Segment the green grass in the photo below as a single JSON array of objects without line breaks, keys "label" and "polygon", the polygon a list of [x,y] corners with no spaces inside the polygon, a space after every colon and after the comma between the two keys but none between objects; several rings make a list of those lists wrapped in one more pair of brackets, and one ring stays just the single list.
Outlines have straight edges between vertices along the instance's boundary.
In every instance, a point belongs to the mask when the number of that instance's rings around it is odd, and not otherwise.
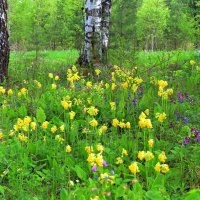
[{"label": "green grass", "polygon": [[[134,59],[135,64],[131,67],[131,57],[124,57],[125,64],[118,68],[113,67],[109,68],[99,67],[101,72],[98,76],[92,69],[87,76],[81,76],[82,71],[78,71],[72,67],[78,57],[78,51],[68,51],[56,52],[49,51],[40,53],[36,63],[34,52],[16,53],[12,52],[9,70],[10,82],[4,84],[0,89],[0,199],[33,199],[40,200],[47,199],[76,200],[89,199],[99,195],[100,200],[124,199],[139,200],[147,199],[158,200],[198,199],[199,191],[200,144],[196,139],[196,133],[190,132],[200,130],[199,120],[200,116],[200,96],[199,91],[200,83],[199,56],[194,52],[140,52]],[[154,168],[159,161],[158,156],[164,150],[168,159],[164,162],[169,165],[169,173],[157,173]],[[153,128],[142,128],[140,124],[145,119],[140,117],[142,112],[148,113],[146,109],[149,109],[149,115],[144,116],[152,123]],[[148,161],[138,159],[138,151],[151,151],[154,156]],[[84,150],[87,145],[92,146],[98,159],[90,163],[89,153]],[[173,88],[173,94],[166,99],[158,95],[158,91],[165,90]],[[167,118],[161,123],[156,117],[156,113],[166,113]],[[159,80],[167,81],[168,85],[163,88],[158,86],[158,81],[152,82],[153,78]],[[133,173],[135,169],[128,167],[136,160],[139,170],[137,174]],[[31,124],[26,122],[28,115],[37,128],[32,128]],[[153,139],[154,143],[153,148],[148,145],[148,139]],[[96,163],[98,172],[94,172],[91,167]],[[108,165],[101,167],[102,161],[101,155]],[[113,122],[114,118],[120,121],[115,128]],[[97,127],[91,125],[94,118],[98,123]],[[118,156],[124,161],[120,164],[116,163]],[[44,120],[49,122],[46,130],[43,125]],[[21,94],[22,88],[26,88],[28,93]],[[76,113],[74,119],[70,119],[72,111]],[[71,152],[65,149],[69,145],[73,148]],[[98,149],[98,144],[103,145],[103,151]],[[13,94],[7,95],[9,89],[13,90]],[[55,80],[55,75],[60,76],[60,80]],[[57,89],[52,89],[52,84],[56,84]],[[49,73],[53,73],[53,78],[49,78]],[[111,102],[115,102],[115,106],[111,107]],[[187,143],[181,144],[187,137]],[[64,132],[60,127],[64,124]],[[71,77],[77,77],[73,82]],[[127,150],[128,154],[124,153],[123,149]],[[102,174],[106,176],[101,181]],[[93,83],[87,84],[88,80]],[[103,130],[103,126],[108,128]]]}]

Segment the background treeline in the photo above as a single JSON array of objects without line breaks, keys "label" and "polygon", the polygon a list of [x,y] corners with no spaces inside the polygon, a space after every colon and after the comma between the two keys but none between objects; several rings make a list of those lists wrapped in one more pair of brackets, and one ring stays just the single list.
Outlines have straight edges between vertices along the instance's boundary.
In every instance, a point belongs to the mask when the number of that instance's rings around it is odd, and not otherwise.
[{"label": "background treeline", "polygon": [[[135,49],[140,50],[164,50],[183,49],[198,48],[200,39],[200,1],[196,0],[113,0],[111,28],[110,31],[110,47],[111,51],[126,51],[130,52]],[[51,50],[81,49],[83,45],[84,23],[84,10],[85,0],[9,0],[9,18],[10,42],[12,50]]]}]

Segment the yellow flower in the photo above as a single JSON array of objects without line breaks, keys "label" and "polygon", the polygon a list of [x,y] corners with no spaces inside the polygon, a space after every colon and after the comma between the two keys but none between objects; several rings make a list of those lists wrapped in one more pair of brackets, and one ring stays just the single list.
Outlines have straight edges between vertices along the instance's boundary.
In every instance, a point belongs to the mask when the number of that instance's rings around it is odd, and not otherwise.
[{"label": "yellow flower", "polygon": [[57,81],[61,78],[57,75],[55,77],[56,82]]},{"label": "yellow flower", "polygon": [[49,123],[50,122],[46,121],[42,123],[42,127],[43,129],[47,129]]},{"label": "yellow flower", "polygon": [[95,197],[90,197],[90,200],[99,200],[99,197],[97,196],[93,196]]},{"label": "yellow flower", "polygon": [[140,121],[141,119],[145,119],[146,117],[146,115],[143,111],[139,116]]},{"label": "yellow flower", "polygon": [[90,121],[89,124],[93,127],[99,126],[98,125],[98,124],[97,120],[94,119]]},{"label": "yellow flower", "polygon": [[148,142],[149,147],[152,148],[154,143],[154,140],[152,139],[151,138]]},{"label": "yellow flower", "polygon": [[127,122],[125,125],[126,128],[129,129],[130,129],[131,125],[130,126],[130,122]]},{"label": "yellow flower", "polygon": [[73,120],[76,114],[74,111],[72,111],[68,114],[70,115],[70,120]]},{"label": "yellow flower", "polygon": [[111,110],[115,111],[116,109],[116,103],[114,102],[110,102]]},{"label": "yellow flower", "polygon": [[53,90],[57,88],[57,85],[56,84],[52,84],[51,87]]},{"label": "yellow flower", "polygon": [[153,153],[149,151],[148,150],[145,154],[144,160],[145,159],[147,161],[149,161],[153,159],[154,157]]},{"label": "yellow flower", "polygon": [[96,155],[94,153],[90,153],[88,156],[87,161],[92,164],[94,163],[96,159]]},{"label": "yellow flower", "polygon": [[133,80],[138,84],[138,85],[143,82],[143,80],[137,77]]},{"label": "yellow flower", "polygon": [[91,88],[92,86],[92,82],[90,81],[89,80],[86,84],[87,87]]},{"label": "yellow flower", "polygon": [[51,132],[54,133],[57,131],[57,126],[54,125],[51,129]]},{"label": "yellow flower", "polygon": [[103,165],[103,157],[100,153],[98,154],[97,155],[95,159],[95,163],[96,162],[98,166],[102,167]]},{"label": "yellow flower", "polygon": [[123,148],[122,151],[122,155],[128,156],[128,154],[127,150]]},{"label": "yellow flower", "polygon": [[[10,89],[7,91],[8,95],[12,95],[13,93],[12,89]],[[1,93],[1,92],[0,91],[0,93]]]},{"label": "yellow flower", "polygon": [[106,90],[107,89],[111,86],[107,83],[105,83]]},{"label": "yellow flower", "polygon": [[68,101],[65,100],[61,101],[61,103],[62,107],[66,110],[68,110],[68,108],[71,108],[71,101]]},{"label": "yellow flower", "polygon": [[20,91],[20,92],[22,95],[26,95],[28,92],[29,91],[25,88],[22,88]]},{"label": "yellow flower", "polygon": [[127,125],[123,122],[119,122],[118,125],[120,128],[125,128],[126,126]]},{"label": "yellow flower", "polygon": [[154,166],[155,171],[160,172],[160,168],[161,168],[160,162],[158,162],[155,166],[155,168]]},{"label": "yellow flower", "polygon": [[92,106],[88,108],[87,109],[87,113],[91,116],[96,116],[98,114],[99,110],[93,106]]},{"label": "yellow flower", "polygon": [[115,89],[117,85],[114,83],[112,83],[111,88],[111,90],[115,90]]},{"label": "yellow flower", "polygon": [[130,169],[131,173],[135,174],[140,172],[139,168],[137,164],[137,162],[132,163],[129,167],[129,171]]},{"label": "yellow flower", "polygon": [[139,151],[138,154],[138,158],[142,161],[145,157],[145,151]]},{"label": "yellow flower", "polygon": [[0,131],[0,139],[1,141],[4,137],[4,133],[3,135],[2,131]]},{"label": "yellow flower", "polygon": [[97,69],[96,68],[95,72],[97,76],[101,73],[101,70]]},{"label": "yellow flower", "polygon": [[60,143],[62,144],[64,142],[64,138],[62,136],[58,135],[56,135],[55,137],[55,141],[56,140]]},{"label": "yellow flower", "polygon": [[132,88],[133,92],[136,92],[138,88],[139,87],[135,84],[133,84],[131,90]]},{"label": "yellow flower", "polygon": [[60,129],[61,132],[64,132],[65,128],[64,124],[63,126],[62,124],[59,129]]},{"label": "yellow flower", "polygon": [[162,88],[165,88],[167,85],[168,87],[168,85],[167,81],[159,80],[158,81],[158,86]]},{"label": "yellow flower", "polygon": [[6,90],[1,86],[0,87],[0,94],[5,94]]},{"label": "yellow flower", "polygon": [[54,75],[51,73],[48,74],[49,78],[53,79]]},{"label": "yellow flower", "polygon": [[92,103],[92,99],[90,98],[87,99],[88,104],[91,104]]},{"label": "yellow flower", "polygon": [[103,145],[101,144],[97,144],[97,146],[96,147],[98,152],[103,153],[104,149]]},{"label": "yellow flower", "polygon": [[151,120],[149,119],[142,118],[139,122],[140,129],[141,128],[153,128],[152,123],[151,125]]},{"label": "yellow flower", "polygon": [[119,123],[118,119],[114,118],[116,119],[113,119],[112,125],[115,127],[116,127],[120,124]]},{"label": "yellow flower", "polygon": [[190,60],[190,64],[193,65],[197,63],[193,60]]},{"label": "yellow flower", "polygon": [[156,117],[158,121],[162,123],[167,117],[166,118],[166,113],[156,113]]},{"label": "yellow flower", "polygon": [[72,150],[70,145],[67,145],[66,148],[66,153],[70,153],[71,151]]},{"label": "yellow flower", "polygon": [[160,162],[158,162],[155,166],[155,168],[154,166],[155,171],[163,173],[167,173],[169,170],[169,166],[166,164],[160,164]]},{"label": "yellow flower", "polygon": [[123,82],[121,85],[123,89],[127,89],[128,87],[128,82],[126,81],[127,82]]},{"label": "yellow flower", "polygon": [[161,172],[163,173],[167,173],[169,170],[169,166],[166,164],[162,164],[161,167]]},{"label": "yellow flower", "polygon": [[149,109],[147,109],[143,112],[148,116],[149,114]]},{"label": "yellow flower", "polygon": [[167,158],[164,151],[160,154],[159,154],[158,158],[160,161],[164,163],[167,159]]},{"label": "yellow flower", "polygon": [[86,152],[90,154],[94,152],[94,151],[92,146],[86,146],[85,148]]},{"label": "yellow flower", "polygon": [[173,93],[173,89],[171,88],[169,89],[167,89],[166,92],[168,96],[171,96]]},{"label": "yellow flower", "polygon": [[36,122],[31,122],[30,125],[32,129],[32,130],[36,130],[36,126],[37,126]]},{"label": "yellow flower", "polygon": [[123,159],[121,157],[117,157],[116,159],[116,161],[117,159],[116,164],[122,164],[123,163]]},{"label": "yellow flower", "polygon": [[27,115],[24,119],[24,124],[29,125],[31,122],[32,121],[30,117],[28,116]]},{"label": "yellow flower", "polygon": [[19,140],[27,143],[28,141],[28,137],[26,136],[22,133],[18,135],[18,138]]}]

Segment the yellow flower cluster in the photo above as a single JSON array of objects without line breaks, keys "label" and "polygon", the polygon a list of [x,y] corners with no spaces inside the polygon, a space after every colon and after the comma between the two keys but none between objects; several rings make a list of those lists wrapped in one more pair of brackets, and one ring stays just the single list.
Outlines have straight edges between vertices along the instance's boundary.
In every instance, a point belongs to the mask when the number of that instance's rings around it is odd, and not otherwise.
[{"label": "yellow flower cluster", "polygon": [[43,87],[42,86],[42,85],[39,81],[35,80],[34,81],[35,85],[39,88]]},{"label": "yellow flower cluster", "polygon": [[131,173],[135,174],[140,172],[139,168],[137,164],[137,162],[132,163],[129,167],[129,171],[130,169]]},{"label": "yellow flower cluster", "polygon": [[60,135],[56,135],[55,137],[55,141],[56,140],[60,143],[62,144],[64,142],[64,138]]},{"label": "yellow flower cluster", "polygon": [[167,81],[159,80],[158,79],[157,84],[159,87],[158,96],[161,96],[165,99],[169,99],[167,98],[173,94],[173,90],[174,89],[170,88],[164,91],[164,88],[168,86],[168,85]]},{"label": "yellow flower cluster", "polygon": [[123,121],[124,120],[120,121],[119,120],[115,118],[114,120],[113,118],[112,124],[114,127],[118,127],[117,126],[121,128],[125,128],[130,129],[131,127],[131,126],[130,122],[125,122],[127,123],[123,122]]},{"label": "yellow flower cluster", "polygon": [[150,119],[146,119],[147,115],[143,112],[142,112],[139,117],[139,124],[140,128],[153,128],[152,124]]},{"label": "yellow flower cluster", "polygon": [[142,161],[144,159],[146,160],[144,161],[149,161],[153,159],[154,157],[153,153],[149,151],[145,152],[146,151],[139,151],[138,154],[138,158]]},{"label": "yellow flower cluster", "polygon": [[98,133],[100,136],[105,132],[107,131],[108,127],[105,125],[101,126],[98,130]]},{"label": "yellow flower cluster", "polygon": [[149,147],[152,148],[154,144],[154,140],[153,139],[149,139],[148,142]]},{"label": "yellow flower cluster", "polygon": [[32,119],[28,116],[27,115],[24,119],[18,118],[17,122],[13,127],[14,131],[17,131],[15,132],[22,130],[20,131],[28,132],[30,130],[36,130],[36,122],[32,122]]},{"label": "yellow flower cluster", "polygon": [[71,151],[72,150],[70,145],[67,145],[66,148],[66,153],[70,153]]},{"label": "yellow flower cluster", "polygon": [[62,107],[66,110],[67,110],[72,107],[72,101],[71,103],[70,98],[68,95],[66,98],[65,96],[61,102]]},{"label": "yellow flower cluster", "polygon": [[162,123],[166,118],[167,118],[166,113],[162,112],[164,113],[156,113],[156,117],[158,121]]},{"label": "yellow flower cluster", "polygon": [[166,164],[160,164],[160,162],[158,162],[155,166],[155,168],[154,166],[155,171],[163,173],[167,173],[169,170],[169,166]]},{"label": "yellow flower cluster", "polygon": [[18,95],[19,97],[23,95],[24,96],[26,96],[28,94],[28,90],[26,88],[22,88],[20,91],[19,93],[18,91]]},{"label": "yellow flower cluster", "polygon": [[76,87],[75,86],[74,82],[80,80],[80,77],[78,72],[75,66],[73,66],[72,69],[68,69],[67,74],[67,79],[70,83],[72,88]]},{"label": "yellow flower cluster", "polygon": [[99,111],[96,107],[92,106],[90,107],[85,109],[86,112],[91,116],[96,116],[97,115]]},{"label": "yellow flower cluster", "polygon": [[159,154],[158,158],[163,164],[167,159],[165,152],[163,151],[161,154]]},{"label": "yellow flower cluster", "polygon": [[115,184],[114,183],[115,176],[114,175],[110,175],[107,173],[103,173],[101,174],[100,175],[99,180],[102,185],[103,183],[103,182],[111,184]]},{"label": "yellow flower cluster", "polygon": [[98,121],[95,119],[92,120],[88,123],[93,127],[99,126],[98,125]]},{"label": "yellow flower cluster", "polygon": [[0,94],[5,94],[6,90],[3,86],[0,86]]},{"label": "yellow flower cluster", "polygon": [[73,120],[76,114],[74,111],[72,111],[69,113],[70,119],[71,120]]}]

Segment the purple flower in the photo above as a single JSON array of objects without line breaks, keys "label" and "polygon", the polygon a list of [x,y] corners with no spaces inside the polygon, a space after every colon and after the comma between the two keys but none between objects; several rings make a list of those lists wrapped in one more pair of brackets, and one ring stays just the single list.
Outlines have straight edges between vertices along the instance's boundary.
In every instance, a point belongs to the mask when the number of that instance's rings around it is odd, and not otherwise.
[{"label": "purple flower", "polygon": [[185,116],[183,119],[184,120],[184,124],[188,124],[190,120],[189,119],[189,118]]},{"label": "purple flower", "polygon": [[197,142],[200,142],[200,135],[197,135],[196,140],[197,138]]},{"label": "purple flower", "polygon": [[170,123],[169,128],[174,128],[174,127],[173,123]]},{"label": "purple flower", "polygon": [[97,172],[98,170],[97,171],[97,166],[95,165],[91,168],[93,172]]},{"label": "purple flower", "polygon": [[183,97],[179,91],[177,95],[178,97],[178,101],[181,103],[183,103]]},{"label": "purple flower", "polygon": [[103,164],[103,166],[107,167],[108,165],[106,161],[104,159]]}]

